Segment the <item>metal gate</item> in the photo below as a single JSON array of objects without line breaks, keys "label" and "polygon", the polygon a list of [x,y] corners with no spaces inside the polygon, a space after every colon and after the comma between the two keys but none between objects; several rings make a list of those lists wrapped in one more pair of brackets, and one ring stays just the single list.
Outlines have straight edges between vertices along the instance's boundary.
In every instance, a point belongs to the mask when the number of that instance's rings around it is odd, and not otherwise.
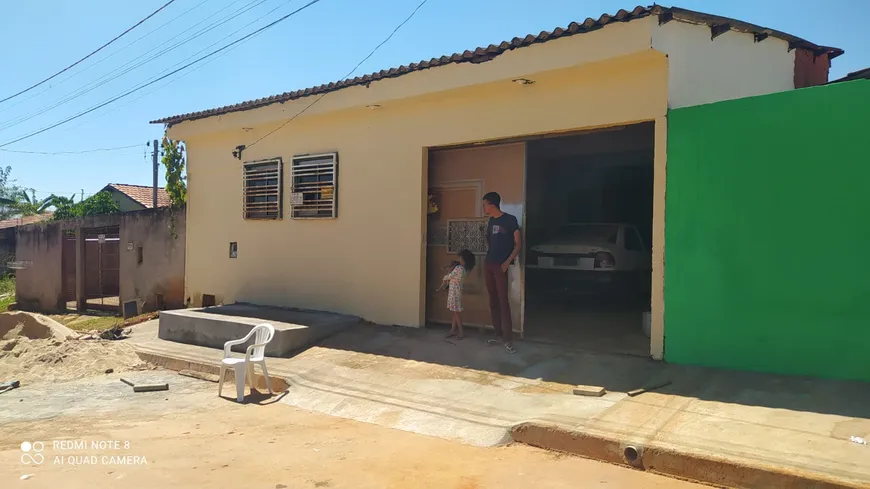
[{"label": "metal gate", "polygon": [[119,296],[120,241],[118,225],[100,228],[82,229],[85,240],[85,255],[84,266],[85,296],[88,308],[116,310],[120,307]]},{"label": "metal gate", "polygon": [[63,232],[62,253],[62,278],[64,298],[68,308],[75,308],[76,294],[76,230],[66,230]]}]

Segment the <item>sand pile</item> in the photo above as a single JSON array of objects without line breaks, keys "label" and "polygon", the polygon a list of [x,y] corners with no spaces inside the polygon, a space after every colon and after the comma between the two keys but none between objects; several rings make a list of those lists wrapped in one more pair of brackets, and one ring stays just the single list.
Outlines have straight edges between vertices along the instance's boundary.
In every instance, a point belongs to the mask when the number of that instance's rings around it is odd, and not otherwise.
[{"label": "sand pile", "polygon": [[107,371],[118,372],[148,369],[149,365],[141,360],[130,345],[119,341],[91,340],[86,341],[74,340],[38,339],[34,340],[24,337],[15,339],[0,341],[0,382],[19,380],[25,385],[41,382],[61,382],[99,375],[105,375]]},{"label": "sand pile", "polygon": [[18,379],[24,385],[42,382],[62,382],[114,372],[148,369],[149,365],[141,360],[130,345],[120,341],[90,340],[76,340],[76,333],[46,317],[24,313],[2,313],[0,317],[0,383]]},{"label": "sand pile", "polygon": [[7,312],[0,314],[0,339],[8,340],[20,337],[24,337],[32,339],[41,339],[52,338],[61,339],[76,338],[78,334],[61,324],[45,316],[37,314],[25,312]]}]

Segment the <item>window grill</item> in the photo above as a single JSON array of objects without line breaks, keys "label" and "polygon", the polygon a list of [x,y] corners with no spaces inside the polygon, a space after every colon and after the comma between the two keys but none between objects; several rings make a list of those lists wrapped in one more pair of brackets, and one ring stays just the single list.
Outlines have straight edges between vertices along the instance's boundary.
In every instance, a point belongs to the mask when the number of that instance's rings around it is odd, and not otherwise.
[{"label": "window grill", "polygon": [[254,220],[276,220],[282,218],[282,171],[283,167],[281,159],[246,163],[244,167],[244,218]]},{"label": "window grill", "polygon": [[331,219],[337,217],[337,204],[338,158],[337,153],[297,156],[293,157],[291,171],[291,218],[296,219]]},{"label": "window grill", "polygon": [[488,223],[488,218],[475,218],[473,219],[454,219],[448,220],[446,236],[447,252],[451,254],[455,254],[465,249],[470,251],[475,254],[486,254],[486,234]]}]

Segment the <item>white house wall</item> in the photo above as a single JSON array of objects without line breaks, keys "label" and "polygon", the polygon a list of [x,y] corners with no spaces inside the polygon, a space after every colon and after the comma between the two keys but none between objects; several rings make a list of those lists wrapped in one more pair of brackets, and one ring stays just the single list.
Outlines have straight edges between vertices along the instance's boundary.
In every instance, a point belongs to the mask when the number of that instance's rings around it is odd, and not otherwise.
[{"label": "white house wall", "polygon": [[753,34],[729,31],[711,40],[711,31],[708,26],[672,21],[665,24],[653,26],[652,47],[668,56],[669,92],[669,108],[673,109],[794,89],[795,51],[789,51],[787,42],[771,36],[761,42],[755,42]]}]

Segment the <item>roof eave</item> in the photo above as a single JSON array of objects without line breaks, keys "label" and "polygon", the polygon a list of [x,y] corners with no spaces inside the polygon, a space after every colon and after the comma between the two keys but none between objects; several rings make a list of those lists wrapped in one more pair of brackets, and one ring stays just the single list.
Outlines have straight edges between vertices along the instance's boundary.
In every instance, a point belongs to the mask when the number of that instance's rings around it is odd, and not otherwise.
[{"label": "roof eave", "polygon": [[866,79],[870,80],[870,67],[864,69],[849,73],[845,76],[835,80],[828,82],[831,83],[836,83]]},{"label": "roof eave", "polygon": [[409,73],[456,63],[477,63],[490,60],[506,52],[535,44],[596,30],[614,22],[626,22],[650,16],[666,14],[677,21],[713,27],[727,25],[729,30],[778,38],[789,42],[789,50],[799,48],[811,50],[816,55],[826,54],[831,60],[845,53],[842,49],[818,45],[787,33],[734,19],[680,8],[653,5],[648,7],[637,6],[631,12],[621,9],[614,15],[603,14],[597,20],[590,18],[581,23],[572,22],[565,28],[557,28],[551,32],[543,31],[537,36],[530,34],[522,38],[517,37],[499,44],[451,55],[410,64],[344,80],[221,107],[167,117],[150,121],[151,124],[163,124],[168,128],[178,123],[208,118],[238,112],[253,110],[271,105],[323,94],[355,86],[367,85],[373,82],[401,76]]},{"label": "roof eave", "polygon": [[784,32],[731,18],[714,15],[676,7],[661,7],[663,13],[668,12],[672,14],[675,20],[699,24],[705,24],[711,27],[715,25],[729,25],[729,30],[751,34],[764,34],[789,42],[789,49],[804,48],[813,51],[816,55],[826,54],[832,59],[844,54],[844,50],[840,48],[818,45],[793,35]]}]

